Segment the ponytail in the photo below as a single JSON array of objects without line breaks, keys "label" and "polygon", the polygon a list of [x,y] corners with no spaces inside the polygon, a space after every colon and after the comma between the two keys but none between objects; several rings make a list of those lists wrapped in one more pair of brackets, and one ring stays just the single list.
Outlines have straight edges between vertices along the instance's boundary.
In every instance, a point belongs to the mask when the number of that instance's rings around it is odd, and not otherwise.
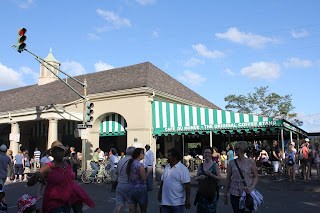
[{"label": "ponytail", "polygon": [[134,160],[138,158],[139,157],[141,153],[144,149],[140,148],[136,148],[133,152],[132,154],[132,158],[129,160],[127,165],[126,172],[129,178],[130,174],[131,166]]}]

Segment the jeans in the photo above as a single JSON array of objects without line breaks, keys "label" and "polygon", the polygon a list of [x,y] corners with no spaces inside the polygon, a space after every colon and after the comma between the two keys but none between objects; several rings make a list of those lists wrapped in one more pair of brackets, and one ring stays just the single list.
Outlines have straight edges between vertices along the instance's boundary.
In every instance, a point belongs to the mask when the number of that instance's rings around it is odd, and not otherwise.
[{"label": "jeans", "polygon": [[146,182],[147,188],[148,191],[152,191],[153,189],[153,170],[148,176],[148,178]]},{"label": "jeans", "polygon": [[90,165],[93,170],[93,171],[90,177],[93,177],[93,179],[98,172],[99,168],[98,163],[94,162],[90,162]]},{"label": "jeans", "polygon": [[239,201],[241,196],[238,196],[230,195],[231,204],[233,209],[233,212],[236,213],[245,213],[244,209],[239,209]]},{"label": "jeans", "polygon": [[184,205],[174,206],[169,206],[163,205],[159,208],[161,208],[161,213],[184,213],[185,206]]}]

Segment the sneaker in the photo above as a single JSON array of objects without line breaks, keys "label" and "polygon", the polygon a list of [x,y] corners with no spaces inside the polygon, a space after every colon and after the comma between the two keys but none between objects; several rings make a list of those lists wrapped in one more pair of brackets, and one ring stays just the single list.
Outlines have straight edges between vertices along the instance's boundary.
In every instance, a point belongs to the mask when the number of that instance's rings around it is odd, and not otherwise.
[{"label": "sneaker", "polygon": [[15,178],[13,182],[17,182],[17,180]]}]

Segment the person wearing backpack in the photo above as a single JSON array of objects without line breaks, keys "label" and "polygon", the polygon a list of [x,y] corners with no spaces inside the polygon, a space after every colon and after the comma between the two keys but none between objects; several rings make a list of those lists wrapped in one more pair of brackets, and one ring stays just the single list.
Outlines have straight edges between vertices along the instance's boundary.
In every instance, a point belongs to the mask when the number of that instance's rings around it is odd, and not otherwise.
[{"label": "person wearing backpack", "polygon": [[290,181],[296,182],[295,171],[295,165],[296,153],[293,149],[295,148],[290,144],[288,147],[288,149],[285,153],[285,161],[287,166],[287,170],[289,178],[289,182]]}]

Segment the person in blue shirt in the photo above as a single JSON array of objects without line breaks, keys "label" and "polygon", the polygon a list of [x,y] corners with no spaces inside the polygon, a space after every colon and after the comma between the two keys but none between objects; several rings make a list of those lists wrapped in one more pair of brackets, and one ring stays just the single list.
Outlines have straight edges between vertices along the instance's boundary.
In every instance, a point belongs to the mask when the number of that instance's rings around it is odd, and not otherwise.
[{"label": "person in blue shirt", "polygon": [[228,150],[227,155],[227,157],[228,165],[230,161],[234,159],[234,153],[233,148],[231,144],[228,144],[227,149]]},{"label": "person in blue shirt", "polygon": [[[17,155],[14,158],[14,167],[16,178],[14,181],[15,182],[18,180],[22,181],[23,175],[24,166],[23,163],[24,156],[22,154],[21,150],[19,150]],[[20,175],[20,179],[19,177]]]}]

